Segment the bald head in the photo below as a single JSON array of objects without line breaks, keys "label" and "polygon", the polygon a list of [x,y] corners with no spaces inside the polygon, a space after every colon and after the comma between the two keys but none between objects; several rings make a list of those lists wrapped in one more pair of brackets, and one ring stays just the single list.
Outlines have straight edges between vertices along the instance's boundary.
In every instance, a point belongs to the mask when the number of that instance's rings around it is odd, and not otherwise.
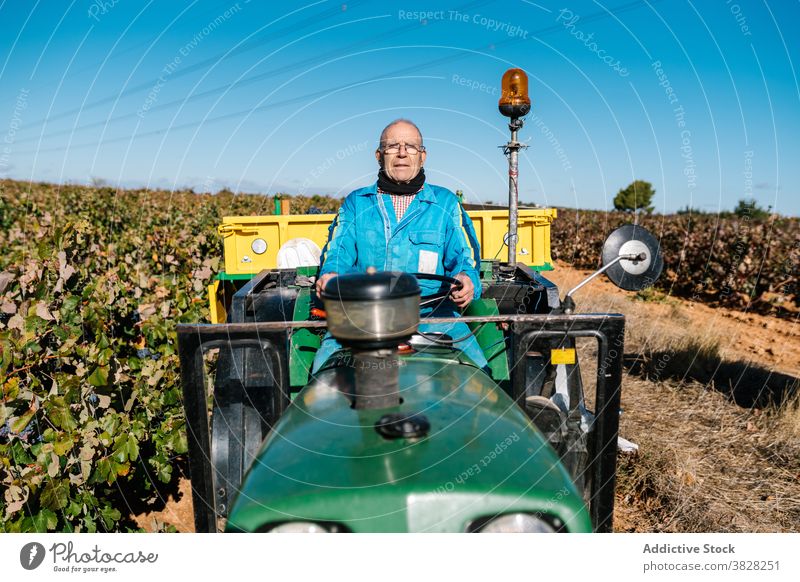
[{"label": "bald head", "polygon": [[385,145],[387,135],[394,126],[404,125],[413,129],[419,137],[419,145],[423,145],[423,141],[421,132],[415,123],[410,120],[403,118],[398,118],[386,126],[381,133],[379,141],[379,147]]}]

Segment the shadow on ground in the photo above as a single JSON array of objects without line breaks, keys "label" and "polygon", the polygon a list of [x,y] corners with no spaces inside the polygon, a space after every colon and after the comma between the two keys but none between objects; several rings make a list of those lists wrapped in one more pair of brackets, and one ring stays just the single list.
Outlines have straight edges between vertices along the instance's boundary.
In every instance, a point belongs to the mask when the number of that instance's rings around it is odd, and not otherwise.
[{"label": "shadow on ground", "polygon": [[[166,483],[161,482],[151,471],[137,471],[137,477],[131,482],[117,481],[117,486],[113,495],[112,507],[117,508],[122,514],[117,525],[121,531],[143,531],[142,524],[137,522],[137,516],[162,512],[181,501],[187,492],[180,491],[180,482],[188,473],[188,463],[185,456],[179,456],[175,461],[170,481]],[[159,531],[176,531],[172,526],[175,517],[170,515],[166,521],[160,525]],[[141,496],[143,491],[147,491],[149,499],[145,499]]]},{"label": "shadow on ground", "polygon": [[708,349],[703,346],[697,347],[690,346],[671,351],[655,351],[636,354],[625,354],[624,365],[629,373],[646,378],[651,381],[668,380],[682,382],[695,381],[708,386],[726,395],[739,406],[747,408],[762,408],[772,406],[778,407],[794,397],[800,388],[800,379],[755,365],[751,362],[722,360],[714,349]]}]

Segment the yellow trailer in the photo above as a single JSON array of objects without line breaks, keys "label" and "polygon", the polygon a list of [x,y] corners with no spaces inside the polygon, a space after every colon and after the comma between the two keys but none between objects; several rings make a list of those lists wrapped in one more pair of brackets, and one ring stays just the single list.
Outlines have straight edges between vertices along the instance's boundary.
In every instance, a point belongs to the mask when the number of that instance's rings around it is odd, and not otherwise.
[{"label": "yellow trailer", "polygon": [[[309,239],[321,250],[327,242],[329,228],[336,214],[318,214],[298,215],[287,214],[259,216],[225,216],[218,230],[223,240],[225,270],[209,288],[212,323],[225,322],[224,302],[220,296],[225,281],[247,279],[265,269],[279,268],[278,251],[292,241],[298,239]],[[543,208],[539,209],[520,209],[518,217],[517,261],[539,271],[552,270],[552,261],[550,251],[550,225],[557,215],[557,209]],[[481,250],[481,259],[489,261],[496,259],[507,260],[506,239],[509,225],[508,210],[473,210],[468,213],[473,222]]]}]

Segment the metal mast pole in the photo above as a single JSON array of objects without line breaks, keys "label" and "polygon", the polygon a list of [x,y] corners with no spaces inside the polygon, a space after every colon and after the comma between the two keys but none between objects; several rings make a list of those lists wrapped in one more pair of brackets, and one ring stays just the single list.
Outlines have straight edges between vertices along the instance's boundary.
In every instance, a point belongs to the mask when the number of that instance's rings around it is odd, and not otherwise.
[{"label": "metal mast pole", "polygon": [[520,118],[512,118],[509,124],[509,128],[511,132],[510,140],[503,148],[509,163],[509,196],[508,200],[509,214],[509,229],[507,234],[508,260],[509,267],[514,269],[516,266],[518,228],[518,154],[520,149],[527,147],[517,141],[517,132],[523,125],[523,120]]}]

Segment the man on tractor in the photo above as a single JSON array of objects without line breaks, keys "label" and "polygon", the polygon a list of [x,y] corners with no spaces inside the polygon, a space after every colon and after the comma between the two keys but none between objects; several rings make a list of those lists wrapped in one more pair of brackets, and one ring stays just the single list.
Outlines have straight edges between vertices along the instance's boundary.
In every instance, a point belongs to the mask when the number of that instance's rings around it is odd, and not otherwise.
[{"label": "man on tractor", "polygon": [[[449,295],[435,307],[423,309],[422,316],[455,317],[473,300],[480,297],[481,287],[479,278],[480,250],[472,222],[453,192],[443,187],[426,183],[424,169],[426,151],[420,129],[408,119],[397,119],[383,129],[375,156],[380,168],[377,183],[351,192],[345,199],[329,231],[329,238],[322,255],[320,273],[316,286],[318,297],[330,279],[337,275],[365,271],[370,267],[385,271],[400,271],[452,277],[462,284],[452,286]],[[419,330],[429,333],[441,333],[460,340],[454,344],[480,368],[487,365],[484,354],[466,324],[455,321],[451,324],[422,324]],[[312,371],[316,372],[340,346],[329,334],[323,341],[316,355]],[[432,280],[419,280],[423,296],[439,292],[442,284]]]}]

